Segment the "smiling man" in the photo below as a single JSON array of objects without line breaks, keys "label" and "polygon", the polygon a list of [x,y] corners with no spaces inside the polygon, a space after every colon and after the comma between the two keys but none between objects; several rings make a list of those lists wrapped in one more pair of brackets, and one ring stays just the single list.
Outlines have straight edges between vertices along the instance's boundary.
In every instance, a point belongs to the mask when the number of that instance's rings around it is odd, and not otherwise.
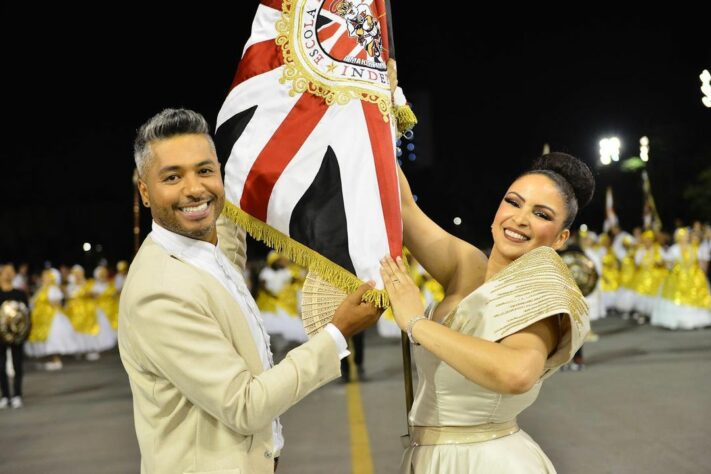
[{"label": "smiling man", "polygon": [[145,162],[140,176],[146,176],[139,181],[139,189],[146,205],[151,205],[154,220],[168,230],[194,239],[207,241],[213,244],[217,244],[217,238],[215,222],[224,205],[224,190],[220,173],[220,165],[216,158],[211,139],[205,134],[191,133],[157,141],[150,146],[153,155],[164,159],[156,160],[157,165],[148,170]]},{"label": "smiling man", "polygon": [[[218,247],[217,222],[225,201],[220,167],[205,119],[194,111],[166,109],[140,128],[133,149],[139,176],[139,188],[144,204],[152,210],[153,226],[131,265],[121,294],[119,318],[119,349],[132,388],[135,426],[142,457],[141,473],[272,473],[284,442],[278,416],[315,389],[340,375],[340,359],[348,355],[345,339],[375,323],[380,313],[372,305],[361,303],[361,295],[370,287],[364,284],[344,301],[325,330],[289,353],[281,363],[274,365],[262,318],[246,286],[241,270]],[[231,255],[244,255],[244,248],[239,248],[241,228],[225,223],[225,242]]]}]

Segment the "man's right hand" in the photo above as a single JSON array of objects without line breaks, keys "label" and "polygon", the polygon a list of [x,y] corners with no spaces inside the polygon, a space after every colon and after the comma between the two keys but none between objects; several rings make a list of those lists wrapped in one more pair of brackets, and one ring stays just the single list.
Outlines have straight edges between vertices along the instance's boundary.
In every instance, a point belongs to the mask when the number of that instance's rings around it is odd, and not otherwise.
[{"label": "man's right hand", "polygon": [[345,299],[337,309],[331,322],[337,327],[346,339],[371,326],[377,322],[383,311],[371,303],[367,303],[362,301],[363,294],[367,291],[373,289],[373,283],[367,283],[362,285]]}]

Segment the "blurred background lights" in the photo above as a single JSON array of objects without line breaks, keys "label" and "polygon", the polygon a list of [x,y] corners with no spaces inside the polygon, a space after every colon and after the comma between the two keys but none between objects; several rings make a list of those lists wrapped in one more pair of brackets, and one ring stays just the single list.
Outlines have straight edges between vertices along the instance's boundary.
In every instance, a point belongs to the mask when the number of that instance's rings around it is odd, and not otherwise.
[{"label": "blurred background lights", "polygon": [[649,139],[645,136],[644,136],[640,138],[640,159],[646,163],[649,159]]},{"label": "blurred background lights", "polygon": [[702,98],[702,102],[706,107],[711,108],[711,73],[705,69],[699,77],[702,83],[701,90],[703,94],[704,94]]},{"label": "blurred background lights", "polygon": [[616,137],[610,137],[608,138],[604,138],[599,142],[600,148],[600,161],[603,165],[607,165],[614,161],[619,161],[619,155],[621,144],[620,140]]}]

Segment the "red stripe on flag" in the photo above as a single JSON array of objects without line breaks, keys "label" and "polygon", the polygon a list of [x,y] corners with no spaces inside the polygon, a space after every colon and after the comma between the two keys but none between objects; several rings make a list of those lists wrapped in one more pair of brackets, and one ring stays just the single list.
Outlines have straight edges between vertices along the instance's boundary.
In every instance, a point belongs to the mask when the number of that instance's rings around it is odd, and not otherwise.
[{"label": "red stripe on flag", "polygon": [[265,6],[281,11],[282,11],[282,0],[261,0],[260,3]]},{"label": "red stripe on flag", "polygon": [[232,83],[231,88],[232,89],[244,81],[254,76],[268,72],[284,65],[280,46],[272,39],[252,44],[244,54],[239,64]]},{"label": "red stripe on flag", "polygon": [[321,43],[325,41],[332,36],[337,32],[341,25],[338,23],[333,23],[330,25],[322,28],[318,30],[318,38]]},{"label": "red stripe on flag", "polygon": [[383,120],[382,114],[375,104],[363,101],[362,105],[364,112],[374,159],[385,225],[391,257],[401,256],[402,246],[402,224],[397,171],[395,165],[395,159],[390,125]]},{"label": "red stripe on flag", "polygon": [[354,49],[358,45],[357,40],[348,36],[348,32],[344,30],[344,33],[340,36],[331,50],[330,49],[329,55],[337,59],[343,58]]},{"label": "red stripe on flag", "polygon": [[323,99],[304,92],[256,159],[246,179],[244,188],[240,202],[240,207],[250,215],[266,222],[268,204],[273,188],[283,171],[299,150],[310,134],[322,118],[328,107]]}]

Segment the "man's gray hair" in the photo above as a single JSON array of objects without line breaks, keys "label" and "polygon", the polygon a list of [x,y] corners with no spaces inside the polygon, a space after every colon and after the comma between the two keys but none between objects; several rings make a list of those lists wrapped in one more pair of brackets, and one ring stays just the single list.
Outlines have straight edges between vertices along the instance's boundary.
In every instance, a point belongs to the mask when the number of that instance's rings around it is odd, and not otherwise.
[{"label": "man's gray hair", "polygon": [[207,136],[214,152],[215,146],[209,134],[209,127],[207,121],[200,113],[187,109],[164,109],[163,111],[155,115],[142,125],[138,131],[134,144],[134,157],[139,176],[144,177],[152,156],[151,142],[187,134],[203,134]]}]

